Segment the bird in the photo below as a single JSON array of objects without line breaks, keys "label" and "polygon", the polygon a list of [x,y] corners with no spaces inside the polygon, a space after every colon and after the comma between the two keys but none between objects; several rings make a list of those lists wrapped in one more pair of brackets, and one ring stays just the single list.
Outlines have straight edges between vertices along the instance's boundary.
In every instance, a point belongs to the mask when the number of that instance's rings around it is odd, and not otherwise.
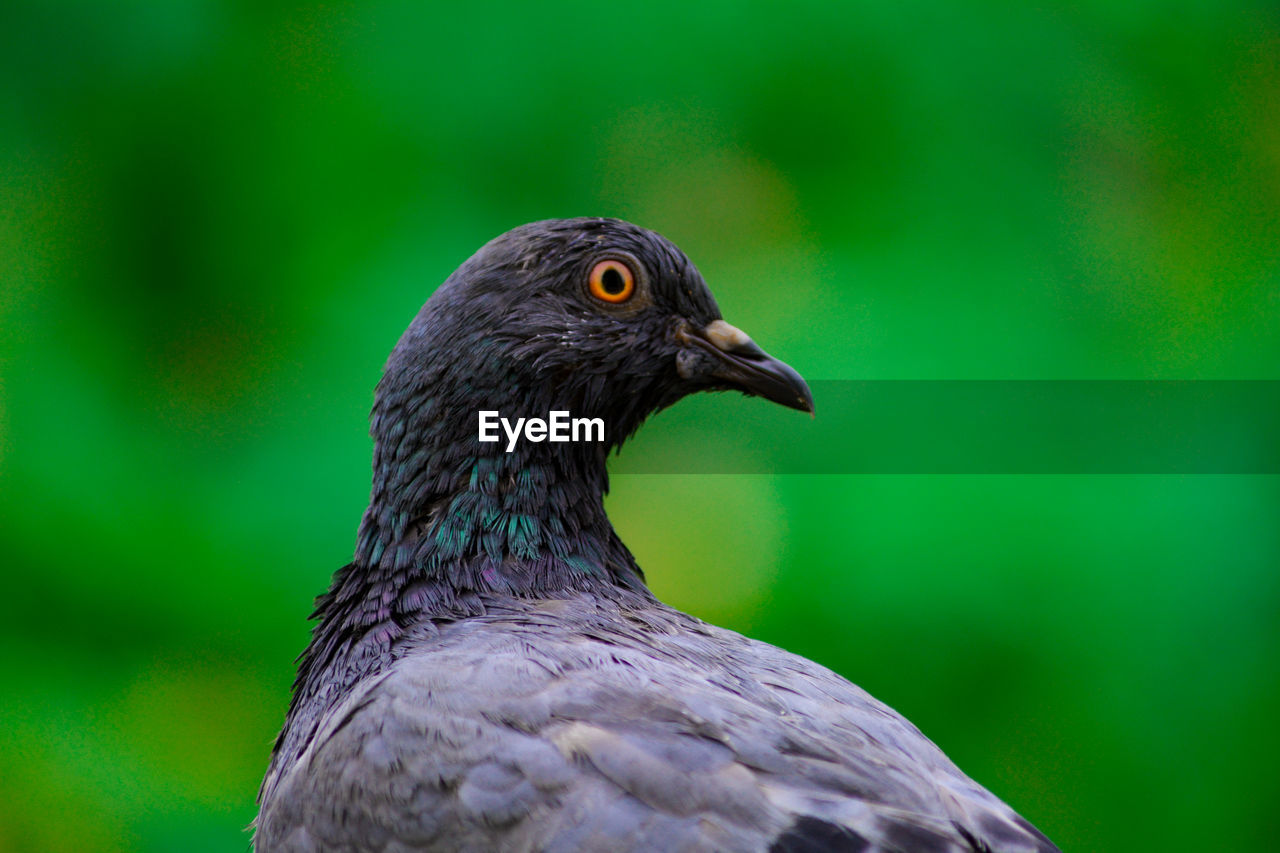
[{"label": "bird", "polygon": [[[375,392],[369,430],[374,442],[370,500],[357,529],[354,556],[316,600],[312,635],[299,661],[288,710],[260,790],[252,840],[256,851],[724,851],[739,853],[1057,851],[1031,823],[963,773],[911,723],[851,682],[813,661],[700,620],[659,602],[604,511],[608,459],[650,415],[698,391],[737,391],[813,414],[813,395],[801,375],[726,321],[700,272],[680,249],[653,231],[613,218],[543,220],[515,228],[486,243],[432,293],[392,351]],[[604,427],[555,440],[553,426],[569,417]],[[505,424],[497,440],[481,440],[484,411]]]}]

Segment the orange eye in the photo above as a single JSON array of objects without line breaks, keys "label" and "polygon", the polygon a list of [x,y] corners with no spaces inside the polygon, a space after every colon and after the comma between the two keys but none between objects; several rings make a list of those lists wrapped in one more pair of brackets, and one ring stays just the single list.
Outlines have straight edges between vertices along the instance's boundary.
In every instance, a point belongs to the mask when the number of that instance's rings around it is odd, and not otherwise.
[{"label": "orange eye", "polygon": [[631,269],[621,261],[611,259],[598,262],[592,269],[589,278],[589,290],[593,296],[603,301],[614,304],[625,302],[633,295],[635,288],[634,276]]}]

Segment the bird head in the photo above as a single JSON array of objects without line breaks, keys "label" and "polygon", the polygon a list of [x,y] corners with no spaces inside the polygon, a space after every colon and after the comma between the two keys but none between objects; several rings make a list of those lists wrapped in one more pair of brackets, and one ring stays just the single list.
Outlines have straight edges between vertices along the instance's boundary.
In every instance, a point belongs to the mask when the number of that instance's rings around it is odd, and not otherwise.
[{"label": "bird head", "polygon": [[[798,373],[760,348],[744,333],[724,321],[715,300],[697,269],[679,249],[656,233],[622,221],[594,218],[536,222],[511,230],[483,246],[433,293],[393,350],[376,393],[371,430],[375,443],[373,492],[356,550],[361,561],[417,562],[423,554],[420,538],[430,536],[437,550],[455,534],[468,549],[486,535],[493,561],[511,549],[494,530],[499,518],[520,518],[508,527],[566,530],[578,527],[611,532],[599,501],[608,485],[604,459],[652,413],[695,391],[733,389],[812,413],[812,394]],[[482,443],[477,435],[481,411],[510,419],[545,418],[554,411],[603,422],[603,441],[572,443]],[[549,520],[561,505],[575,508]]]},{"label": "bird head", "polygon": [[609,446],[617,446],[634,431],[648,414],[700,390],[737,390],[812,413],[812,394],[798,373],[757,346],[748,335],[726,322],[699,271],[677,247],[654,232],[611,218],[540,221],[516,228],[492,240],[461,266],[429,299],[392,354],[379,393],[380,399],[399,401],[434,395],[474,425],[478,408],[538,417],[553,409],[604,419]]}]

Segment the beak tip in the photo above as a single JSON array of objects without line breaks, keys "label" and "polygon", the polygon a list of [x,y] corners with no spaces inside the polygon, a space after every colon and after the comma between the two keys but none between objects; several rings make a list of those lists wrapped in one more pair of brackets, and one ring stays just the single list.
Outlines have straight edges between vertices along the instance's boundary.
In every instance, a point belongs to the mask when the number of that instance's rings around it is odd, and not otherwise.
[{"label": "beak tip", "polygon": [[797,409],[808,413],[812,419],[816,418],[816,414],[815,407],[812,395],[806,384],[803,394],[799,395]]},{"label": "beak tip", "polygon": [[816,417],[814,400],[809,386],[798,372],[783,363],[774,361],[778,371],[777,378],[781,380],[781,387],[776,385],[770,389],[753,389],[753,392],[781,405],[809,414],[811,418]]}]

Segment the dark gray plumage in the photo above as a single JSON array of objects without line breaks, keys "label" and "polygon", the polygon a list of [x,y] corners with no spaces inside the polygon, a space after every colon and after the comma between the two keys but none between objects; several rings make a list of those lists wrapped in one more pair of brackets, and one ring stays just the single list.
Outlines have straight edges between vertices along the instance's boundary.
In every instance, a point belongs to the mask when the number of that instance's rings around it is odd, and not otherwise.
[{"label": "dark gray plumage", "polygon": [[[808,389],[798,375],[725,322],[698,272],[679,250],[654,233],[617,220],[579,219],[528,224],[493,240],[459,268],[430,299],[394,349],[377,392],[373,416],[374,482],[354,556],[318,603],[314,636],[301,661],[289,714],[262,787],[254,846],[261,851],[1054,851],[1053,845],[1013,811],[964,775],[911,724],[852,684],[813,662],[694,619],[658,602],[604,515],[605,459],[650,413],[700,389],[736,389],[812,411]],[[604,443],[478,442],[477,412],[541,417],[555,409],[605,420]]]}]

